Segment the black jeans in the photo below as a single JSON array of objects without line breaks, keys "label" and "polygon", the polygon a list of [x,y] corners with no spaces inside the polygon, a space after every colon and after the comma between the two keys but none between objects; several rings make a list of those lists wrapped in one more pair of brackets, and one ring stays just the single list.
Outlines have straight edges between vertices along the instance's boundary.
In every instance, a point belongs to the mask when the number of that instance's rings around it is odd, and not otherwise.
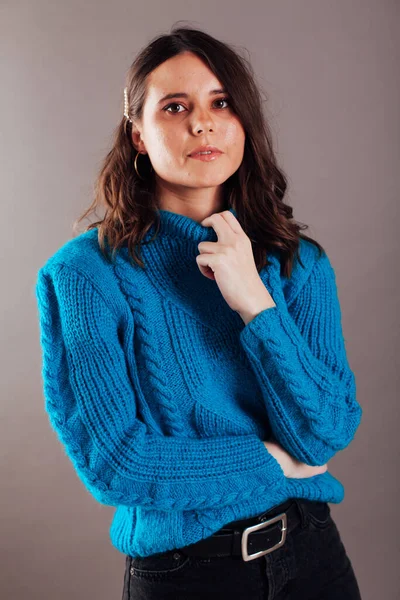
[{"label": "black jeans", "polygon": [[223,600],[361,600],[360,592],[350,559],[347,554],[336,525],[331,515],[328,503],[293,498],[301,511],[301,523],[287,535],[285,543],[275,551],[246,562],[241,556],[213,557],[208,558],[184,555],[183,549],[173,550],[147,557],[136,557],[127,556],[122,600],[206,600],[215,599]]}]

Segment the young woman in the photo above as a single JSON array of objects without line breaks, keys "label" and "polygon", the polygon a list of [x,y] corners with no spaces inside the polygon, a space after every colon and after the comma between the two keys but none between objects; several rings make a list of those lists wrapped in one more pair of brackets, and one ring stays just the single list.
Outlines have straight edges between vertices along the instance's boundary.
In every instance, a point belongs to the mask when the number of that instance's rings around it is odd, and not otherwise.
[{"label": "young woman", "polygon": [[355,378],[347,360],[333,266],[321,245],[299,232],[303,228],[292,219],[292,208],[284,203],[287,181],[277,163],[251,67],[232,48],[198,29],[178,28],[158,37],[140,52],[129,71],[124,92],[124,114],[97,181],[95,199],[82,218],[98,207],[105,210],[103,218],[63,245],[38,272],[37,291],[43,353],[44,394],[50,420],[86,489],[101,503],[116,507],[110,533],[111,543],[126,556],[123,599],[162,599],[353,599],[361,598],[353,569],[327,503],[340,503],[345,495],[342,484],[326,470],[329,459],[349,445],[360,423],[362,411],[356,399]]}]

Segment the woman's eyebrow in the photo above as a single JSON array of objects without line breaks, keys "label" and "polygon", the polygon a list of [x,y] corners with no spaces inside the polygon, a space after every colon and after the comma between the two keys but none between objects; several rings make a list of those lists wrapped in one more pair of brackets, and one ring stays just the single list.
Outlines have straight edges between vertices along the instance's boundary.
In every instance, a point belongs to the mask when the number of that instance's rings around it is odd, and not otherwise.
[{"label": "woman's eyebrow", "polygon": [[[170,93],[162,97],[158,102],[158,104],[160,104],[166,100],[179,97],[182,98],[187,98],[190,96],[186,93],[182,92],[178,92],[176,93]],[[226,90],[222,89],[214,89],[209,92],[210,95],[216,95],[222,93],[227,93]]]}]

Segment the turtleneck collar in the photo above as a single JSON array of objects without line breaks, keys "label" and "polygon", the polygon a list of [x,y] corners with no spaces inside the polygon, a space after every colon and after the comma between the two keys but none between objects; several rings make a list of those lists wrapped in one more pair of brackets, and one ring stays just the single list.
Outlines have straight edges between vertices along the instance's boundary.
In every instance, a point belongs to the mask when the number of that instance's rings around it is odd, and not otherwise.
[{"label": "turtleneck collar", "polygon": [[[158,209],[160,223],[160,227],[157,236],[164,236],[189,240],[199,243],[202,241],[217,241],[217,235],[213,227],[209,226],[203,226],[192,218],[182,214],[163,209]],[[151,239],[156,230],[156,224],[152,224],[145,237],[146,241]],[[228,210],[237,217],[235,209],[231,207]]]},{"label": "turtleneck collar", "polygon": [[[199,253],[198,244],[203,241],[217,242],[218,238],[214,228],[204,226],[190,217],[167,210],[157,209],[159,213],[160,227],[156,236],[150,241],[155,233],[157,223],[152,223],[144,238],[145,243],[141,247],[141,256],[145,265],[145,269],[131,263],[126,246],[117,255],[116,276],[130,289],[146,289],[150,281],[167,302],[164,308],[168,311],[171,305],[178,306],[193,317],[196,321],[207,325],[207,313],[215,320],[215,316],[221,312],[221,321],[227,322],[232,318],[236,325],[241,321],[237,313],[229,310],[216,282],[206,277],[200,272],[196,259]],[[236,216],[236,211],[229,207],[230,212]]]}]

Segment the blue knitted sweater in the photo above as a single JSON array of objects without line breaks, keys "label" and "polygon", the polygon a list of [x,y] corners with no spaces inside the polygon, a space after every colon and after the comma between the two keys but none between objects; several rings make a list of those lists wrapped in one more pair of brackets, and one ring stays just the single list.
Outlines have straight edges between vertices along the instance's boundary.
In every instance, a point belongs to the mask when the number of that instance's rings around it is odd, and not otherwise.
[{"label": "blue knitted sweater", "polygon": [[[277,306],[262,311],[246,324],[226,303],[215,281],[201,275],[195,259],[200,241],[217,241],[215,230],[178,213],[160,209],[161,228],[155,240],[141,247],[146,269],[130,263],[127,246],[119,250],[114,264],[102,256],[95,228],[68,241],[53,254],[39,270],[36,282],[45,406],[49,420],[83,484],[99,503],[116,507],[110,529],[111,544],[124,554],[142,557],[191,544],[212,534],[230,521],[256,515],[292,497],[339,503],[344,499],[344,485],[328,471],[308,478],[287,478],[279,464],[262,443],[273,437],[295,458],[310,465],[323,465],[351,442],[360,423],[362,410],[356,399],[355,378],[346,356],[334,270],[325,252],[319,259],[315,245],[301,239],[300,252],[304,267],[296,259],[291,279],[281,275],[278,256],[272,252],[260,276]],[[154,223],[145,236],[148,243],[155,230]]]}]

